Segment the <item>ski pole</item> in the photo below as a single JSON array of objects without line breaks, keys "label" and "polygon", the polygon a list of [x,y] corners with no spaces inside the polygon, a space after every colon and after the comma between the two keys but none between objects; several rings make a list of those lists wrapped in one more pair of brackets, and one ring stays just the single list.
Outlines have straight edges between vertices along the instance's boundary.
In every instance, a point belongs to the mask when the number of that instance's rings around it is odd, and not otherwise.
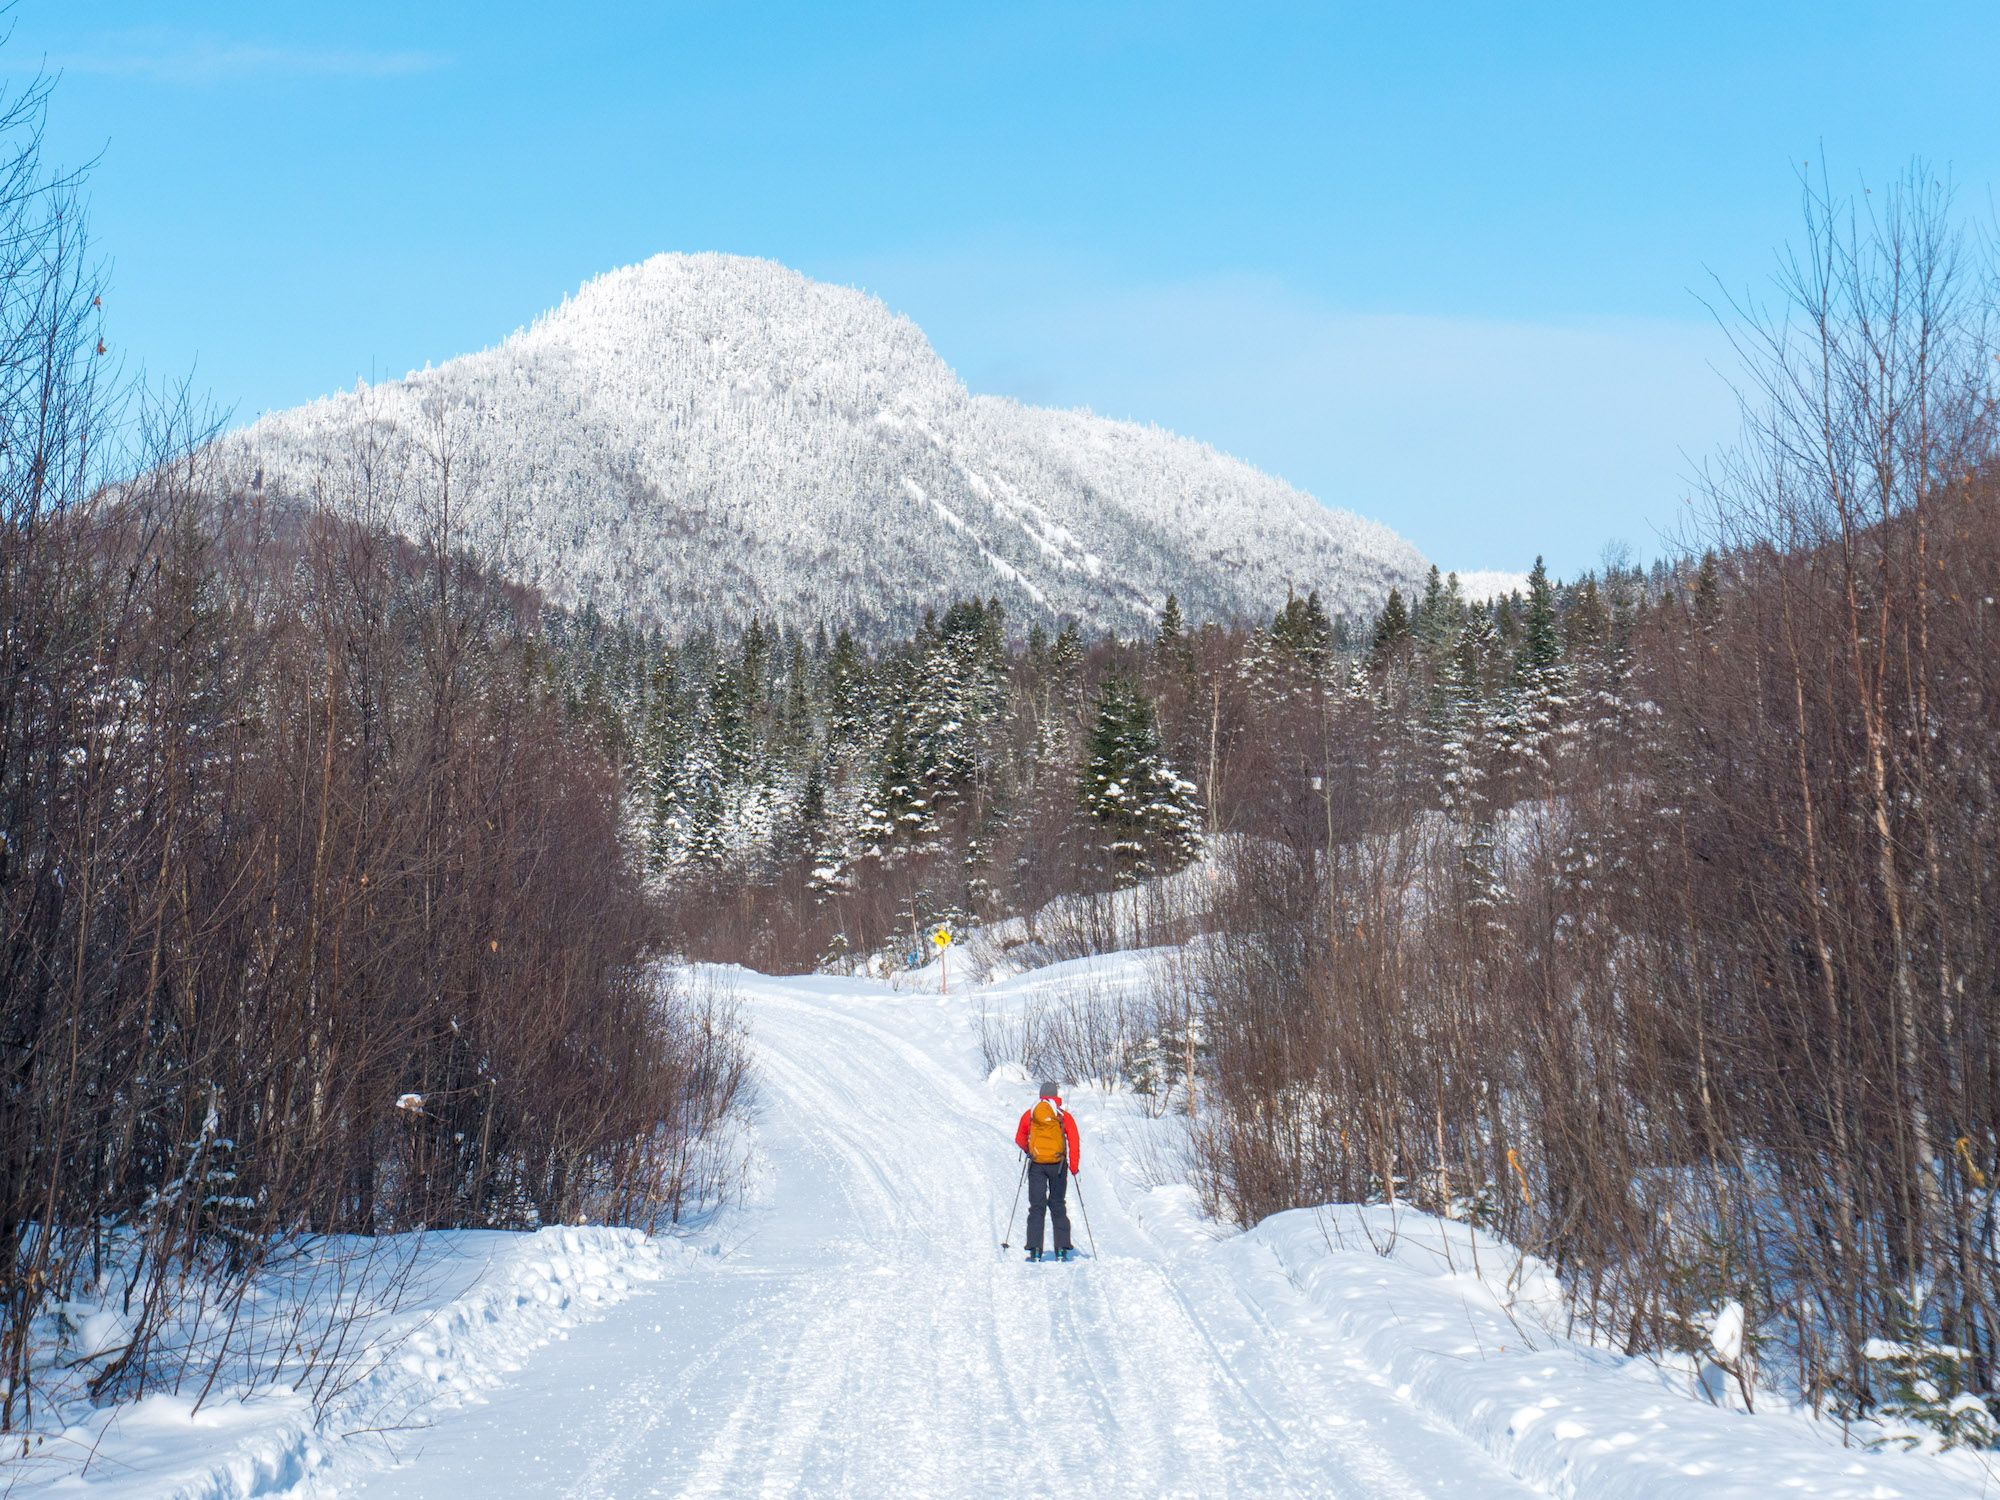
[{"label": "ski pole", "polygon": [[1087,1238],[1090,1244],[1091,1255],[1094,1261],[1098,1256],[1087,1210],[1087,1205],[1081,1188],[1080,1175],[1073,1175]]},{"label": "ski pole", "polygon": [[1022,1161],[1020,1177],[1017,1181],[1017,1192],[1014,1204],[1010,1209],[1001,1247],[1003,1251],[1012,1248],[1010,1243],[1012,1226],[1026,1176],[1027,1160],[1025,1154]]}]

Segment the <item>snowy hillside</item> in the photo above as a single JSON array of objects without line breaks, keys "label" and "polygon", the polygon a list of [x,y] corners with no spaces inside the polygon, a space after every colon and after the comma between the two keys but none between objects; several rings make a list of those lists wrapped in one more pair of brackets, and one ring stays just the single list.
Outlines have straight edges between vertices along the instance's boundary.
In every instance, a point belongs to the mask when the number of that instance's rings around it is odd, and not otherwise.
[{"label": "snowy hillside", "polygon": [[362,454],[388,452],[390,474],[423,472],[422,453],[451,453],[453,489],[477,547],[560,601],[653,615],[669,626],[714,618],[861,619],[908,627],[926,605],[964,596],[998,596],[1018,621],[1072,614],[1097,627],[1128,630],[1150,619],[1170,590],[1192,619],[1266,616],[1292,590],[1318,590],[1332,613],[1373,611],[1393,585],[1414,586],[1424,567],[1416,549],[1384,527],[1338,510],[1205,445],[1153,428],[969,394],[915,325],[859,291],[815,282],[769,261],[715,255],[663,256],[603,276],[497,348],[261,419],[222,443],[232,486],[305,492],[322,480],[335,500],[377,505],[392,524],[411,529],[424,499],[412,481],[380,483],[381,459]]}]

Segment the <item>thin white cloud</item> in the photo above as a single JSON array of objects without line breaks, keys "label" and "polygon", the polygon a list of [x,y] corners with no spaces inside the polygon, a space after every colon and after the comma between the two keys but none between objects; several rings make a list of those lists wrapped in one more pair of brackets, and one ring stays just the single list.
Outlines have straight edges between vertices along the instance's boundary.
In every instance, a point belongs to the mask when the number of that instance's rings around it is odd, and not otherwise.
[{"label": "thin white cloud", "polygon": [[411,50],[378,50],[337,46],[302,46],[183,37],[158,32],[124,33],[52,58],[51,65],[62,72],[138,78],[184,85],[202,85],[251,79],[302,78],[377,80],[409,77],[441,69],[448,60],[440,54]]}]

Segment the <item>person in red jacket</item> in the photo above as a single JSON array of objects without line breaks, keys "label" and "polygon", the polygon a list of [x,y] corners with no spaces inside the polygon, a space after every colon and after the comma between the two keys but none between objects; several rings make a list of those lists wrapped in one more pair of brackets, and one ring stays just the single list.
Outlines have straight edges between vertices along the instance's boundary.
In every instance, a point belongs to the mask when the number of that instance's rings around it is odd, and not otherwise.
[{"label": "person in red jacket", "polygon": [[1043,1082],[1037,1102],[1023,1112],[1016,1134],[1016,1144],[1026,1155],[1028,1188],[1027,1257],[1031,1262],[1043,1259],[1045,1212],[1053,1215],[1055,1259],[1067,1261],[1072,1255],[1070,1223],[1066,1208],[1067,1177],[1080,1171],[1080,1141],[1074,1117],[1063,1107],[1057,1082]]}]

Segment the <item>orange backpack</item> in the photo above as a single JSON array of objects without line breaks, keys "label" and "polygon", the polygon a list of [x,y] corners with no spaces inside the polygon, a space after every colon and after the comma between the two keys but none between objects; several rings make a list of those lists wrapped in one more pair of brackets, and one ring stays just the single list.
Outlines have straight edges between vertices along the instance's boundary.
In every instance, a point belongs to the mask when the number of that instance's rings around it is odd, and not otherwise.
[{"label": "orange backpack", "polygon": [[1042,1098],[1033,1107],[1028,1139],[1028,1153],[1034,1162],[1048,1164],[1062,1161],[1066,1153],[1066,1140],[1062,1122],[1062,1110],[1052,1099]]}]

